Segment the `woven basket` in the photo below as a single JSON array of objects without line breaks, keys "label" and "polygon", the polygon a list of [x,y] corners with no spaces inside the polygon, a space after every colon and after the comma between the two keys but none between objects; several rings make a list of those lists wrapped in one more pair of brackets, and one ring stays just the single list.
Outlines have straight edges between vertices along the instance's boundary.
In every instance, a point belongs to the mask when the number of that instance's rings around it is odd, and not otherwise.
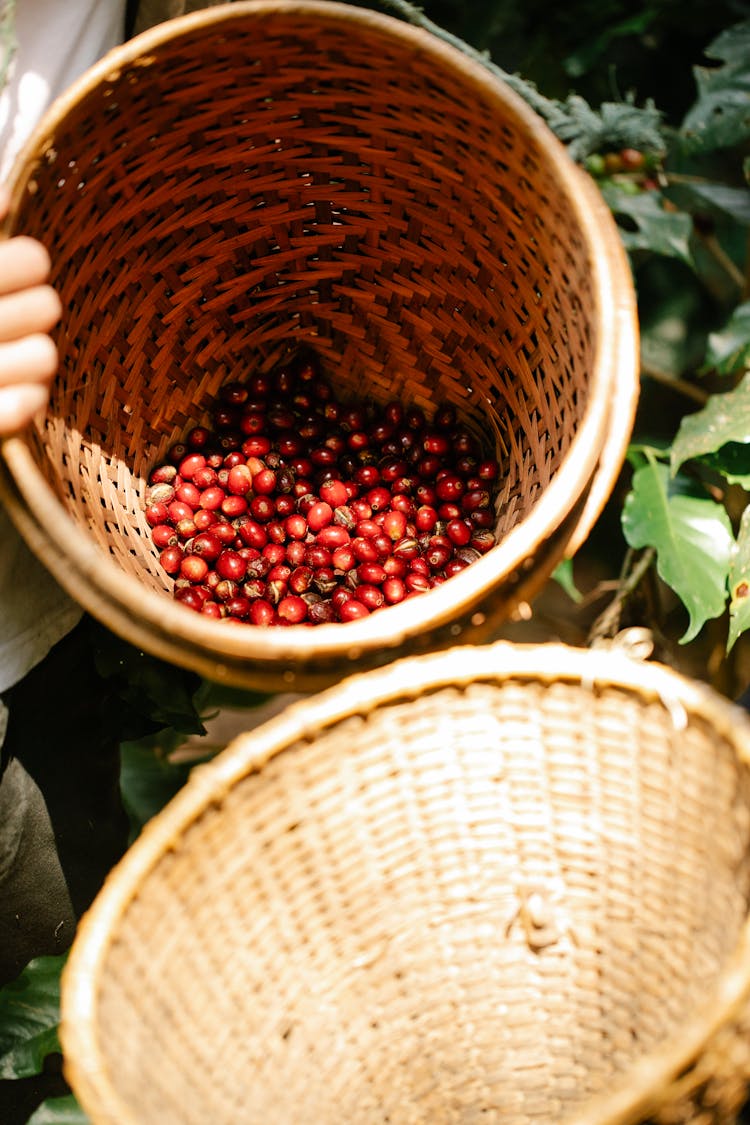
[{"label": "woven basket", "polygon": [[94,1125],[254,1125],[499,1122],[505,1125],[622,1125],[653,1117],[662,1122],[734,1122],[750,1075],[750,1045],[745,1018],[750,976],[750,727],[744,713],[715,693],[661,666],[641,664],[619,653],[498,642],[401,660],[294,704],[196,770],[181,793],[147,826],[81,923],[63,978],[61,1035],[67,1076]]},{"label": "woven basket", "polygon": [[[482,66],[431,34],[375,12],[334,3],[273,1],[224,5],[158,25],[107,56],[54,104],[13,170],[9,233],[25,231],[49,245],[65,312],[59,338],[61,362],[48,412],[31,433],[5,442],[2,498],[26,540],[66,589],[106,625],[145,650],[220,680],[260,688],[319,688],[348,672],[424,649],[484,637],[541,587],[562,555],[584,539],[614,485],[631,430],[637,390],[637,332],[631,275],[613,220],[597,191],[540,119]],[[271,367],[303,343],[314,348],[340,399],[364,395],[432,408],[450,402],[503,463],[494,551],[439,589],[347,625],[262,630],[213,622],[173,602],[143,515],[146,475],[191,422],[203,421],[222,382]]]}]

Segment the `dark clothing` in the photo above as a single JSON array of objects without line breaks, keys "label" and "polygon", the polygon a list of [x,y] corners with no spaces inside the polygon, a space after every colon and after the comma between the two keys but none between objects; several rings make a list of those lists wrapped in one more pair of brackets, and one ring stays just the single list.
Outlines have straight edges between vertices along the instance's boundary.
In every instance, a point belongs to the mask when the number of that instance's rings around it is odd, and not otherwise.
[{"label": "dark clothing", "polygon": [[90,905],[105,876],[127,847],[129,826],[119,791],[119,744],[109,714],[116,708],[108,682],[97,673],[86,619],[52,649],[46,658],[3,697],[9,712],[8,727],[2,750],[2,779],[0,783],[0,984],[16,977],[32,957],[63,952],[72,941],[77,917]]}]

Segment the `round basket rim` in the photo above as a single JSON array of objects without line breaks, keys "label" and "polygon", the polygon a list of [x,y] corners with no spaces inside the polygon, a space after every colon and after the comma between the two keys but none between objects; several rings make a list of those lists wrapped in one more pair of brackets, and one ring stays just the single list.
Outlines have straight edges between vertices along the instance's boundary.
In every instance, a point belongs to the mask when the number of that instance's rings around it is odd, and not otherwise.
[{"label": "round basket rim", "polygon": [[[492,594],[500,581],[523,576],[536,551],[558,531],[571,510],[571,499],[592,494],[576,533],[576,545],[587,535],[625,456],[638,394],[637,315],[631,273],[610,210],[543,120],[510,88],[474,59],[427,31],[381,13],[332,0],[237,0],[158,24],[108,53],[51,105],[14,164],[10,177],[11,215],[36,167],[52,146],[56,126],[92,89],[130,65],[149,65],[158,45],[197,28],[252,17],[273,20],[303,14],[322,20],[362,25],[404,38],[412,48],[432,56],[446,67],[461,71],[465,80],[501,107],[513,113],[550,159],[585,242],[593,273],[597,308],[597,333],[588,402],[578,430],[551,481],[528,516],[492,550],[442,586],[353,622],[262,630],[263,660],[291,667],[315,654],[351,661],[365,652],[377,652],[454,621],[458,612],[469,612]],[[25,434],[5,438],[0,445],[9,480],[0,481],[0,493],[13,520],[61,585],[80,605],[147,650],[169,638],[170,647],[185,645],[195,655],[214,662],[217,680],[233,674],[227,665],[257,658],[255,628],[235,629],[191,611],[124,572],[70,517],[37,466]]]},{"label": "round basket rim", "polygon": [[[478,681],[524,679],[545,683],[570,682],[594,691],[613,686],[665,705],[677,730],[684,729],[690,715],[706,719],[733,747],[739,761],[750,766],[750,715],[711,687],[658,662],[637,660],[616,645],[587,650],[556,642],[518,644],[503,640],[487,645],[464,645],[420,656],[402,658],[385,667],[353,674],[319,694],[294,702],[256,728],[236,736],[213,760],[195,767],[183,788],[146,824],[138,838],[108,876],[95,901],[81,921],[62,975],[60,1036],[67,1076],[84,1109],[93,1115],[100,1106],[111,1107],[95,1121],[117,1121],[117,1125],[139,1125],[113,1087],[95,1035],[98,977],[116,924],[163,855],[178,848],[183,832],[225,797],[236,784],[261,771],[270,760],[350,716],[414,697],[426,688],[462,687]],[[561,1125],[635,1125],[660,1105],[660,1093],[692,1063],[715,1033],[742,1010],[750,993],[750,919],[748,915],[714,992],[680,1032],[632,1066],[600,1096],[595,1096]]]}]

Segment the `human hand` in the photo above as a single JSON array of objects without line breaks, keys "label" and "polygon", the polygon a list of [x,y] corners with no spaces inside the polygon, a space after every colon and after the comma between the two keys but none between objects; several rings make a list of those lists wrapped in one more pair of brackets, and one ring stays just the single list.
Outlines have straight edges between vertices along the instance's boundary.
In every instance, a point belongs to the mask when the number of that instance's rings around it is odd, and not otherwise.
[{"label": "human hand", "polygon": [[[57,349],[49,333],[60,318],[62,307],[56,291],[47,283],[50,271],[50,260],[46,248],[34,238],[19,235],[0,242],[0,435],[7,435],[22,429],[47,402],[50,383],[57,369]],[[9,201],[7,190],[0,186],[0,220],[7,212]]]}]

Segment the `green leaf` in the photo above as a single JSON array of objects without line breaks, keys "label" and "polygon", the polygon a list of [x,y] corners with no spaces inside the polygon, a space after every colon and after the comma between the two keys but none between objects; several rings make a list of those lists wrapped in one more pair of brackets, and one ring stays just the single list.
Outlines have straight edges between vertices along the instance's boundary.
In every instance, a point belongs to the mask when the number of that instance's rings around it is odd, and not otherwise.
[{"label": "green leaf", "polygon": [[566,558],[559,563],[553,572],[552,577],[560,586],[567,595],[576,603],[580,603],[583,596],[577,588],[575,584],[573,569],[573,558]]},{"label": "green leaf", "polygon": [[170,727],[185,734],[201,734],[205,732],[194,698],[202,683],[200,677],[137,649],[92,619],[88,624],[98,672],[109,685],[112,695],[112,722],[121,740],[134,740],[161,728]]},{"label": "green leaf", "polygon": [[653,256],[639,266],[637,281],[641,338],[641,354],[643,363],[675,376],[690,378],[705,356],[707,331],[716,324],[714,308],[710,310],[714,320],[708,320],[706,290],[696,273],[690,272],[684,263],[673,258]]},{"label": "green leaf", "polygon": [[627,460],[631,467],[635,470],[652,461],[668,460],[670,447],[666,442],[662,443],[658,441],[636,441],[631,442],[628,447],[626,453]]},{"label": "green leaf", "polygon": [[657,14],[655,9],[645,9],[610,25],[597,33],[592,39],[584,40],[583,44],[563,60],[563,68],[570,77],[577,78],[588,72],[599,61],[615,39],[633,35],[642,36],[652,24]]},{"label": "green leaf", "polygon": [[700,459],[701,464],[719,474],[729,485],[738,485],[746,490],[750,490],[750,444],[744,444],[729,442],[714,453],[702,455]]},{"label": "green leaf", "polygon": [[735,550],[732,555],[728,577],[730,598],[729,607],[730,618],[727,651],[730,651],[739,636],[750,628],[750,506],[744,510],[740,523]]},{"label": "green leaf", "polygon": [[746,187],[736,187],[721,183],[695,181],[691,183],[678,183],[668,188],[667,196],[682,209],[695,213],[712,215],[718,217],[726,217],[744,226],[750,225],[750,190]]},{"label": "green leaf", "polygon": [[706,56],[723,64],[715,67],[693,67],[697,90],[697,99],[684,118],[680,131],[693,149],[708,150],[730,147],[746,140],[750,131],[750,20],[746,20],[722,32],[705,50]]},{"label": "green leaf", "polygon": [[40,1074],[47,1055],[60,1052],[57,1030],[59,1019],[59,977],[66,955],[42,957],[32,960],[18,978],[0,989],[0,1079],[22,1078]]},{"label": "green leaf", "polygon": [[61,1098],[47,1099],[34,1113],[26,1125],[89,1125],[90,1120],[80,1107],[73,1094]]},{"label": "green leaf", "polygon": [[686,460],[717,451],[730,442],[745,444],[750,442],[750,374],[730,392],[712,395],[705,407],[695,413],[682,418],[671,452],[671,467],[673,475]]},{"label": "green leaf", "polygon": [[192,768],[198,762],[172,763],[163,754],[164,747],[162,738],[162,753],[156,753],[148,738],[139,742],[125,743],[121,746],[121,762],[120,785],[124,804],[131,823],[131,840],[137,836],[145,823],[165,806],[185,784]]},{"label": "green leaf", "polygon": [[750,367],[750,300],[738,305],[733,311],[728,321],[721,329],[709,334],[704,368],[704,372],[710,370],[722,374],[730,375],[742,369]]},{"label": "green leaf", "polygon": [[730,559],[734,544],[729,518],[723,507],[703,494],[697,494],[687,480],[671,478],[668,466],[650,460],[633,475],[632,488],[625,500],[622,516],[623,533],[628,544],[635,549],[654,547],[657,553],[657,572],[682,601],[689,615],[689,625],[680,642],[684,644],[693,639],[707,620],[720,616],[724,611],[727,597],[726,586]]},{"label": "green leaf", "polygon": [[687,213],[664,210],[662,193],[656,190],[646,191],[633,195],[611,183],[602,187],[602,195],[612,211],[617,222],[623,243],[629,252],[642,251],[679,259],[692,267],[693,262],[689,241],[692,230],[692,219]]}]

